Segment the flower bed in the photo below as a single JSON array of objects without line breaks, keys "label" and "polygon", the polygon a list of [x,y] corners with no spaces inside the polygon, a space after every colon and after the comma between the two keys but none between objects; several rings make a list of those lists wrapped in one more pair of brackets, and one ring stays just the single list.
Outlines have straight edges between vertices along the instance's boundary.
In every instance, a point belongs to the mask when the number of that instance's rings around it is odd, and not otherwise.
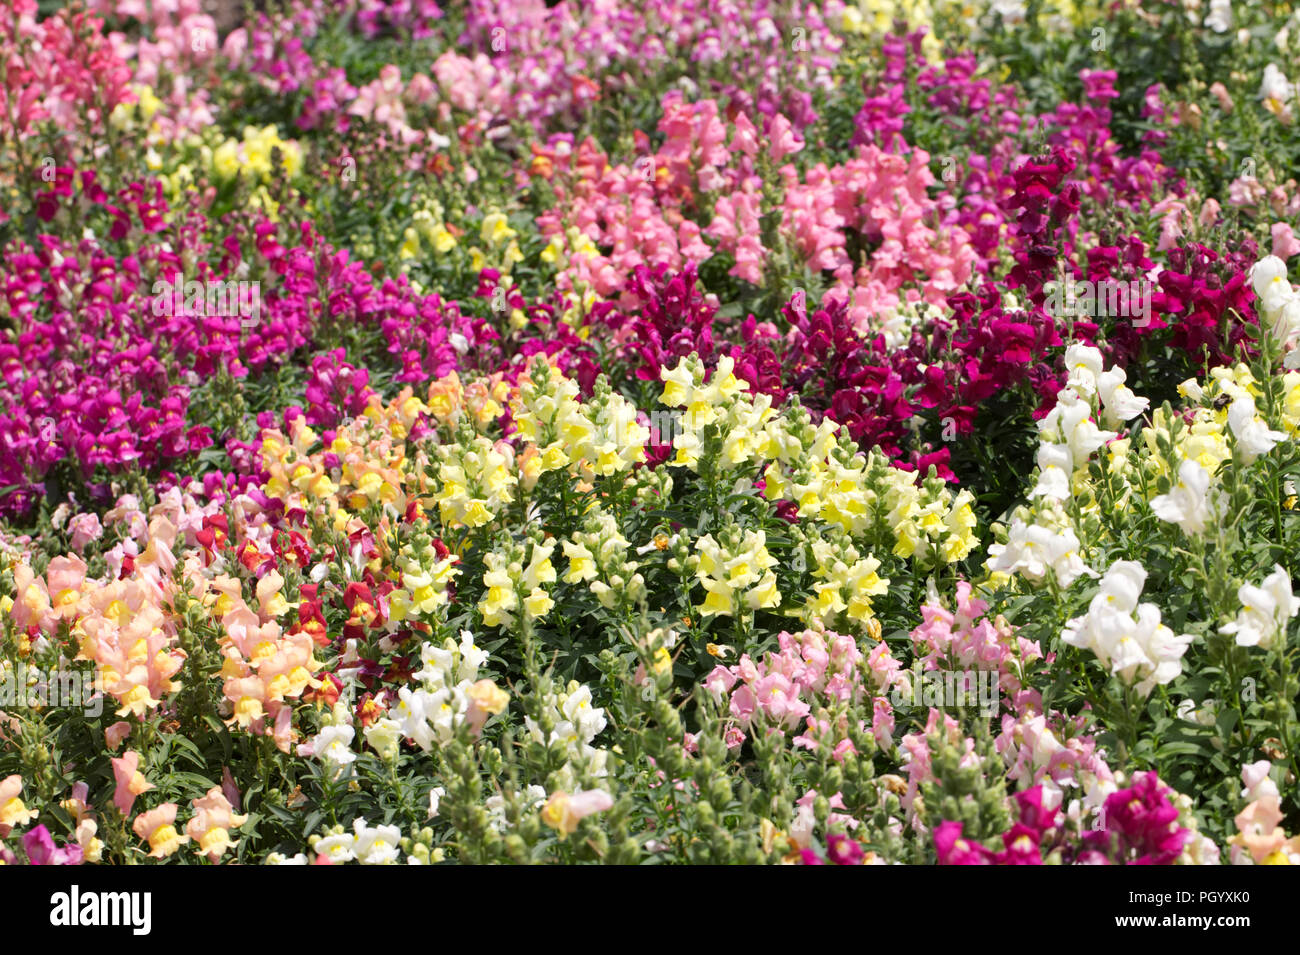
[{"label": "flower bed", "polygon": [[0,189],[0,860],[7,864],[756,863],[838,864],[1289,864],[1300,861],[1297,556],[1300,552],[1300,296],[1287,265],[1300,252],[1295,87],[1285,74],[1300,27],[1287,5],[912,2],[619,2],[304,0],[220,29],[195,0],[97,0],[75,10],[17,0],[0,13]]}]

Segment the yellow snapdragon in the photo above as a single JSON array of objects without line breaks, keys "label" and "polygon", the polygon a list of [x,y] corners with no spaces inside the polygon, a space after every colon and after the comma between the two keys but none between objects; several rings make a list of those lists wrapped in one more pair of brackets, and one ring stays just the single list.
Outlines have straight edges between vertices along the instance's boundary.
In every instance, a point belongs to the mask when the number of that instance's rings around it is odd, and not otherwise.
[{"label": "yellow snapdragon", "polygon": [[777,563],[767,550],[764,531],[742,530],[733,524],[720,531],[721,543],[709,533],[695,542],[698,559],[695,574],[707,592],[706,600],[698,609],[703,616],[730,615],[778,606],[781,598],[773,569]]}]

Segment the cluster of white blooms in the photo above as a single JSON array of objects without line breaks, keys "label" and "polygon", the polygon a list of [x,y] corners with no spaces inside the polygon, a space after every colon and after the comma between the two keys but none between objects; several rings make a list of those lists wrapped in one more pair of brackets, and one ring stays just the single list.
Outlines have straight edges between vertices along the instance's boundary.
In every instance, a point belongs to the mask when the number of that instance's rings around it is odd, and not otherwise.
[{"label": "cluster of white blooms", "polygon": [[333,723],[323,727],[317,735],[299,747],[299,755],[319,758],[335,776],[358,757],[352,748],[355,732],[350,723],[350,717],[344,704],[340,703],[335,706],[333,713]]},{"label": "cluster of white blooms", "polygon": [[593,707],[592,693],[588,687],[571,680],[563,692],[549,692],[543,702],[553,727],[549,734],[544,733],[539,724],[530,717],[525,717],[526,729],[533,740],[549,747],[559,742],[564,745],[569,761],[560,772],[560,784],[573,788],[575,782],[573,762],[585,763],[587,773],[597,777],[605,776],[607,772],[608,751],[594,747],[590,744],[604,729],[607,723],[604,708]]},{"label": "cluster of white blooms", "polygon": [[1069,620],[1061,639],[1069,645],[1091,650],[1110,671],[1127,685],[1135,685],[1144,698],[1158,684],[1165,685],[1182,673],[1182,658],[1193,638],[1189,635],[1176,635],[1162,623],[1160,610],[1154,604],[1138,602],[1147,576],[1146,570],[1137,562],[1120,560],[1114,563],[1101,580],[1100,591],[1092,600],[1086,615]]},{"label": "cluster of white blooms", "polygon": [[355,860],[364,865],[393,864],[400,862],[402,857],[400,846],[402,836],[398,827],[391,825],[369,826],[363,818],[357,818],[354,822],[353,832],[340,831],[326,835],[314,841],[313,849],[317,856],[322,856],[334,863],[343,863]]},{"label": "cluster of white blooms", "polygon": [[[509,694],[495,685],[491,679],[478,679],[478,668],[488,659],[488,653],[475,645],[470,631],[462,631],[460,645],[448,637],[441,646],[429,642],[421,648],[422,669],[413,675],[419,684],[414,688],[401,687],[394,705],[363,729],[364,739],[382,759],[396,758],[402,740],[409,739],[425,751],[452,739],[458,726],[466,723],[476,735],[490,715],[500,713],[509,702]],[[299,755],[319,758],[337,775],[358,757],[353,745],[356,735],[348,705],[340,700],[327,718],[328,722],[313,738],[299,747]]]},{"label": "cluster of white blooms", "polygon": [[1210,473],[1195,460],[1188,458],[1180,464],[1177,481],[1168,493],[1156,496],[1151,500],[1150,505],[1157,517],[1164,521],[1178,524],[1186,534],[1198,534],[1202,532],[1211,516],[1209,498]]},{"label": "cluster of white blooms", "polygon": [[393,752],[400,738],[409,738],[427,752],[435,743],[444,744],[453,737],[457,726],[467,723],[476,734],[490,714],[501,713],[510,697],[489,679],[478,679],[478,669],[488,659],[488,653],[475,644],[470,631],[462,631],[459,645],[448,637],[441,647],[431,643],[423,646],[421,651],[422,669],[413,675],[420,685],[413,690],[405,686],[398,691],[398,701],[383,718],[376,720],[366,730],[367,739],[380,753]]},{"label": "cluster of white blooms", "polygon": [[1125,384],[1126,374],[1120,367],[1104,371],[1101,352],[1094,347],[1075,343],[1067,348],[1065,359],[1069,375],[1066,387],[1058,393],[1057,404],[1039,423],[1041,443],[1037,455],[1039,480],[1029,496],[1063,500],[1070,497],[1073,476],[1077,470],[1084,468],[1095,451],[1118,436],[1117,432],[1100,428],[1093,417],[1099,410],[1105,423],[1118,426],[1144,412],[1148,406],[1148,400],[1135,395]]},{"label": "cluster of white blooms", "polygon": [[1081,544],[1074,530],[1064,521],[1059,528],[1047,527],[1041,521],[1031,524],[1016,516],[1008,529],[1008,540],[1006,544],[992,544],[989,548],[989,571],[996,573],[1019,574],[1030,581],[1039,582],[1051,570],[1059,586],[1066,588],[1082,575],[1097,577],[1096,573],[1086,566],[1079,553]]},{"label": "cluster of white blooms", "polygon": [[1260,586],[1245,584],[1238,590],[1238,597],[1242,605],[1236,620],[1220,628],[1221,633],[1235,635],[1237,644],[1244,647],[1258,646],[1266,650],[1271,649],[1277,642],[1279,636],[1284,635],[1288,621],[1300,611],[1300,599],[1293,595],[1290,575],[1282,566],[1275,565],[1273,572],[1266,577]]},{"label": "cluster of white blooms", "polygon": [[[506,813],[506,798],[501,792],[487,798],[484,803],[484,807],[487,813],[489,826],[499,832],[503,830],[507,824]],[[537,811],[545,804],[547,797],[545,789],[538,785],[528,785],[520,796],[524,811]]]},{"label": "cluster of white blooms", "polygon": [[1039,423],[1040,445],[1037,453],[1038,479],[1029,496],[1035,505],[1018,509],[1007,529],[1007,542],[990,545],[988,567],[991,573],[1017,574],[1033,582],[1042,581],[1050,571],[1060,587],[1068,587],[1081,576],[1097,577],[1081,557],[1081,541],[1063,506],[1075,493],[1075,476],[1087,467],[1095,451],[1115,440],[1116,447],[1127,446],[1128,438],[1121,439],[1115,430],[1147,410],[1150,402],[1127,387],[1123,368],[1105,369],[1102,353],[1095,347],[1074,342],[1066,349],[1065,362],[1068,375],[1066,386],[1058,392],[1057,403]]},{"label": "cluster of white blooms", "polygon": [[1263,74],[1259,96],[1264,106],[1284,123],[1290,123],[1293,118],[1291,104],[1296,95],[1296,87],[1275,63],[1268,63]]},{"label": "cluster of white blooms", "polygon": [[[507,800],[504,794],[499,792],[485,799],[484,806],[488,816],[488,824],[499,833],[505,828],[507,822],[506,815]],[[538,785],[528,785],[520,795],[524,811],[536,811],[546,802],[547,796],[545,789]],[[445,793],[444,787],[434,787],[429,794],[429,806],[428,819],[438,816],[441,800]]]},{"label": "cluster of white blooms", "polygon": [[1203,25],[1217,33],[1222,34],[1227,32],[1232,26],[1232,0],[1210,0],[1208,12],[1204,18]]}]

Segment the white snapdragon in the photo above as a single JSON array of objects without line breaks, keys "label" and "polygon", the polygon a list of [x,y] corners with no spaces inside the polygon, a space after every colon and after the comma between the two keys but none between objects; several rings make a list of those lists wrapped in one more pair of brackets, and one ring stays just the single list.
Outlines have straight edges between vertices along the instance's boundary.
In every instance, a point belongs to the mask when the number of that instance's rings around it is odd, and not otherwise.
[{"label": "white snapdragon", "polygon": [[354,851],[356,840],[355,835],[346,832],[323,837],[314,845],[314,850],[317,856],[323,856],[334,863],[343,863],[351,861],[356,857]]},{"label": "white snapdragon", "polygon": [[480,667],[487,661],[489,654],[474,643],[472,634],[467,630],[462,632],[459,645],[449,637],[440,645],[428,643],[421,648],[422,669],[413,675],[420,682],[416,688],[402,687],[398,692],[398,700],[387,715],[398,724],[402,735],[411,739],[425,752],[452,739],[458,726],[470,719]]},{"label": "white snapdragon", "polygon": [[1205,27],[1219,34],[1226,33],[1232,26],[1232,5],[1231,0],[1210,0],[1210,9],[1203,22]]},{"label": "white snapdragon", "polygon": [[1207,699],[1199,707],[1193,699],[1184,699],[1177,708],[1177,716],[1184,721],[1206,727],[1215,726],[1218,714],[1218,704],[1216,700]]},{"label": "white snapdragon", "polygon": [[1112,429],[1146,411],[1149,400],[1138,396],[1126,385],[1126,372],[1121,368],[1105,369],[1101,352],[1095,346],[1073,343],[1066,349],[1067,386],[1058,392],[1056,405],[1039,421],[1040,445],[1037,453],[1038,479],[1030,495],[1060,502],[1070,496],[1074,472],[1086,467],[1092,454],[1118,436],[1118,431],[1100,428],[1093,418],[1099,405],[1103,422]]},{"label": "white snapdragon", "polygon": [[356,732],[349,724],[325,726],[311,741],[312,754],[332,768],[336,773],[356,759],[358,755],[350,748]]},{"label": "white snapdragon", "polygon": [[369,826],[363,818],[356,818],[353,824],[353,831],[349,833],[337,826],[328,836],[314,837],[313,851],[318,857],[323,856],[334,863],[358,862],[364,865],[395,864],[401,860],[400,844],[402,836],[398,827],[391,825]]},{"label": "white snapdragon", "polygon": [[1234,399],[1228,409],[1228,421],[1230,428],[1236,439],[1236,446],[1247,464],[1254,462],[1259,456],[1269,453],[1278,443],[1286,438],[1285,434],[1268,428],[1267,423],[1259,416],[1253,399],[1248,396],[1239,396]]},{"label": "white snapdragon", "polygon": [[1177,523],[1186,534],[1198,534],[1203,531],[1210,517],[1208,498],[1210,475],[1199,463],[1191,459],[1185,459],[1179,467],[1177,484],[1166,494],[1159,495],[1151,500],[1150,505],[1157,517],[1166,522]]},{"label": "white snapdragon", "polygon": [[358,861],[364,865],[394,864],[401,859],[400,844],[402,836],[398,827],[390,825],[371,827],[367,825],[364,819],[360,818],[354,821],[355,836],[353,853]]},{"label": "white snapdragon", "polygon": [[1096,393],[1099,377],[1103,372],[1103,356],[1097,347],[1074,343],[1067,347],[1064,360],[1068,376],[1066,386],[1081,395],[1090,396]]},{"label": "white snapdragon", "polygon": [[1136,603],[1146,576],[1144,569],[1133,561],[1117,561],[1102,579],[1100,591],[1084,616],[1070,620],[1062,634],[1062,640],[1069,645],[1091,650],[1108,669],[1126,685],[1134,686],[1144,698],[1155,686],[1169,683],[1182,672],[1182,658],[1194,637],[1186,634],[1177,635],[1161,622],[1160,610],[1152,603]]},{"label": "white snapdragon", "polygon": [[1127,375],[1123,368],[1115,367],[1098,375],[1097,386],[1106,424],[1115,427],[1145,412],[1149,406],[1149,399],[1137,396],[1125,383]]},{"label": "white snapdragon", "polygon": [[363,734],[367,742],[383,760],[392,760],[397,756],[403,736],[402,727],[400,723],[388,717],[384,717],[376,720],[363,729]]},{"label": "white snapdragon", "polygon": [[[504,830],[507,824],[506,811],[507,805],[505,796],[499,793],[485,799],[484,806],[487,813],[489,826],[499,832]],[[525,811],[536,811],[544,805],[547,799],[547,794],[545,789],[539,785],[529,784],[521,795],[521,802]]]},{"label": "white snapdragon", "polygon": [[1270,63],[1266,66],[1263,76],[1259,93],[1259,98],[1265,101],[1266,105],[1278,110],[1284,109],[1289,101],[1295,96],[1295,87],[1275,63]]},{"label": "white snapdragon", "polygon": [[1254,264],[1250,270],[1252,288],[1264,309],[1269,312],[1277,310],[1294,296],[1294,290],[1287,278],[1287,265],[1279,256],[1269,255]]},{"label": "white snapdragon", "polygon": [[585,761],[591,774],[598,777],[606,774],[607,751],[590,745],[606,726],[607,722],[604,709],[592,706],[591,689],[572,680],[562,693],[549,693],[542,704],[548,709],[554,729],[548,734],[544,733],[538,723],[530,717],[525,717],[526,729],[533,740],[549,747],[560,741],[565,747],[569,760]]},{"label": "white snapdragon", "polygon": [[1289,369],[1300,367],[1300,349],[1291,347],[1300,331],[1300,296],[1289,281],[1285,260],[1270,254],[1257,262],[1250,270],[1250,276],[1262,325],[1267,327],[1274,340],[1287,349],[1284,364]]},{"label": "white snapdragon", "polygon": [[1253,802],[1263,798],[1279,798],[1279,789],[1269,776],[1273,764],[1268,760],[1260,760],[1254,763],[1244,765],[1241,774],[1244,788],[1239,795],[1248,802]]},{"label": "white snapdragon", "polygon": [[1029,525],[1017,517],[1010,525],[1007,544],[994,544],[989,547],[990,560],[988,565],[991,572],[1018,573],[1032,581],[1042,580],[1050,568],[1060,587],[1067,588],[1080,576],[1097,576],[1084,563],[1080,554],[1080,542],[1072,529],[1057,531],[1038,525]]},{"label": "white snapdragon", "polygon": [[1043,442],[1039,447],[1036,457],[1039,473],[1038,482],[1030,493],[1030,497],[1044,496],[1058,500],[1064,500],[1070,496],[1073,470],[1073,457],[1068,445]]},{"label": "white snapdragon", "polygon": [[1300,611],[1300,599],[1293,595],[1290,575],[1283,567],[1275,564],[1274,571],[1265,578],[1259,587],[1247,583],[1238,589],[1238,597],[1243,606],[1234,621],[1220,628],[1222,634],[1235,635],[1237,645],[1246,647],[1258,646],[1266,650],[1275,646],[1279,635],[1284,635],[1288,621]]},{"label": "white snapdragon", "polygon": [[999,16],[1004,26],[1012,26],[1025,22],[1027,8],[1023,0],[992,0],[989,10]]}]

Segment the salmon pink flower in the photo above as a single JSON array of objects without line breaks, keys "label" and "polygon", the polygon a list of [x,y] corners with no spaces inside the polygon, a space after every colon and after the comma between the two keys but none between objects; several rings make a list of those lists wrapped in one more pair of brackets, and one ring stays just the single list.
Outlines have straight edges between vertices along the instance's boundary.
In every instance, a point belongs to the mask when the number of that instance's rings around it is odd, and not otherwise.
[{"label": "salmon pink flower", "polygon": [[138,769],[140,755],[134,751],[127,751],[123,757],[111,759],[111,763],[116,781],[114,803],[124,816],[129,815],[136,797],[154,787]]},{"label": "salmon pink flower", "polygon": [[190,837],[180,835],[174,825],[179,805],[170,802],[136,816],[132,829],[138,837],[147,841],[151,849],[149,856],[153,858],[165,858],[175,853],[182,844],[190,841]]},{"label": "salmon pink flower", "polygon": [[0,782],[0,838],[7,836],[13,827],[23,825],[35,819],[38,815],[37,811],[27,809],[20,797],[23,787],[21,775],[14,774]]},{"label": "salmon pink flower", "polygon": [[230,838],[229,830],[243,825],[248,816],[237,814],[219,786],[213,786],[203,798],[192,800],[196,813],[187,825],[186,831],[190,839],[195,841],[197,851],[207,857],[210,862],[215,863],[219,861],[224,852],[235,847],[238,843]]},{"label": "salmon pink flower", "polygon": [[105,740],[107,748],[111,751],[115,751],[122,743],[131,732],[131,725],[126,721],[118,721],[105,729]]},{"label": "salmon pink flower", "polygon": [[613,798],[603,790],[580,791],[572,795],[558,789],[551,796],[541,810],[542,821],[557,832],[561,840],[566,839],[568,835],[576,831],[578,824],[586,816],[607,810],[613,806]]}]

